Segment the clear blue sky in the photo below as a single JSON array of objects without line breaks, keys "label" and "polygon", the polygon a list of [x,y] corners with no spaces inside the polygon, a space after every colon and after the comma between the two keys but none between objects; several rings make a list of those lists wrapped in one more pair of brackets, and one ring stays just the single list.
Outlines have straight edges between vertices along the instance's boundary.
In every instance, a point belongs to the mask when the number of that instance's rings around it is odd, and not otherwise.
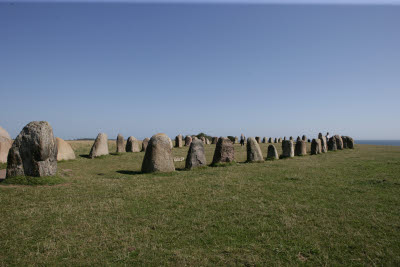
[{"label": "clear blue sky", "polygon": [[202,132],[220,136],[244,134],[248,136],[295,136],[305,134],[313,138],[321,131],[353,136],[357,139],[400,139],[400,5],[307,5],[175,4],[98,4],[78,3],[70,4],[14,3],[0,3],[0,124],[14,138],[26,124],[33,120],[48,120],[52,126],[56,136],[66,139],[82,137],[95,137],[100,132],[104,132],[114,139],[118,133],[139,138],[149,137],[158,132],[164,132],[171,137]]}]

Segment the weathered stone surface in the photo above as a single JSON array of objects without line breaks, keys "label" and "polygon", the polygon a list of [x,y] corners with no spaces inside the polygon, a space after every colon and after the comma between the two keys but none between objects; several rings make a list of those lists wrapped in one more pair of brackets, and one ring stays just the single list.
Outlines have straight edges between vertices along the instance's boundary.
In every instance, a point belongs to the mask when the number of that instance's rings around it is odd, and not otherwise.
[{"label": "weathered stone surface", "polygon": [[309,139],[307,139],[307,142],[310,143],[312,141]]},{"label": "weathered stone surface", "polygon": [[[277,150],[274,145],[270,145],[268,146],[267,155],[267,159],[279,159],[279,158]],[[285,139],[284,141],[286,141]]]},{"label": "weathered stone surface", "polygon": [[328,144],[328,150],[331,151],[336,151],[337,149],[337,144],[335,136],[333,136],[329,139]]},{"label": "weathered stone surface", "polygon": [[218,163],[233,162],[234,160],[234,148],[233,144],[228,138],[224,137],[220,137],[216,145],[212,163],[213,165]]},{"label": "weathered stone surface", "polygon": [[278,139],[276,137],[274,140],[274,143],[278,143]]},{"label": "weathered stone surface", "polygon": [[206,166],[206,159],[205,155],[203,142],[200,140],[195,140],[191,143],[186,159],[185,169],[191,169],[196,167],[205,166]]},{"label": "weathered stone surface", "polygon": [[282,142],[282,157],[285,158],[290,157],[294,157],[294,152],[293,141],[291,140],[286,140]]},{"label": "weathered stone surface", "polygon": [[206,144],[206,139],[203,135],[200,139],[203,143],[204,144]]},{"label": "weathered stone surface", "polygon": [[184,161],[185,158],[183,157],[174,157],[173,161],[175,162],[179,162]]},{"label": "weathered stone surface", "polygon": [[58,161],[63,160],[72,160],[76,158],[74,151],[70,145],[70,144],[65,141],[62,139],[57,137],[56,140],[57,148],[58,152],[57,155],[57,159]]},{"label": "weathered stone surface", "polygon": [[328,149],[327,148],[327,141],[325,136],[323,136],[320,132],[319,137],[320,142],[321,140],[321,153],[326,153]]},{"label": "weathered stone surface", "polygon": [[343,149],[347,149],[348,148],[347,141],[348,137],[346,136],[342,136],[343,145]]},{"label": "weathered stone surface", "polygon": [[146,149],[146,150],[142,165],[142,172],[146,173],[157,172],[170,172],[175,170],[172,152],[172,148],[170,142],[170,138],[166,135],[162,133],[158,133],[160,134],[153,135],[150,140]]},{"label": "weathered stone surface", "polygon": [[268,140],[268,143],[273,143],[273,140],[271,136]]},{"label": "weathered stone surface", "polygon": [[90,152],[89,157],[92,158],[98,157],[103,155],[107,155],[109,154],[108,145],[108,138],[107,134],[103,133],[99,133],[92,147]]},{"label": "weathered stone surface", "polygon": [[217,144],[218,140],[218,137],[213,137],[212,140],[212,144]]},{"label": "weathered stone surface", "polygon": [[[135,137],[131,136],[127,139],[126,148],[126,152],[140,152],[140,147],[139,142]],[[143,142],[142,144],[142,150],[143,148]]]},{"label": "weathered stone surface", "polygon": [[340,135],[335,135],[337,149],[340,150],[344,149],[343,148],[343,141]]},{"label": "weathered stone surface", "polygon": [[263,137],[262,142],[263,143],[267,143],[268,141],[267,137]]},{"label": "weathered stone surface", "polygon": [[286,136],[284,136],[283,140],[286,140]]},{"label": "weathered stone surface", "polygon": [[278,143],[281,143],[282,142],[282,138],[278,138]]},{"label": "weathered stone surface", "polygon": [[126,151],[125,148],[124,143],[124,139],[122,135],[120,134],[118,134],[116,142],[116,147],[117,145],[116,152],[118,153],[122,153]]},{"label": "weathered stone surface", "polygon": [[303,135],[302,137],[302,141],[307,141],[307,139],[306,135]]},{"label": "weathered stone surface", "polygon": [[319,139],[313,139],[311,143],[311,155],[315,155],[320,154],[322,149],[321,146],[321,140]]},{"label": "weathered stone surface", "polygon": [[247,140],[247,162],[259,162],[264,160],[263,157],[259,144],[255,138],[253,137],[249,137]]},{"label": "weathered stone surface", "polygon": [[8,153],[12,145],[13,141],[11,139],[5,138],[0,138],[0,163],[6,163],[7,161],[7,159]]},{"label": "weathered stone surface", "polygon": [[206,145],[210,145],[211,143],[209,139],[207,138],[204,140],[206,141]]},{"label": "weathered stone surface", "polygon": [[354,149],[354,140],[353,138],[348,136],[347,139],[347,147],[350,149]]},{"label": "weathered stone surface", "polygon": [[238,137],[236,135],[233,143],[235,144],[238,144]]},{"label": "weathered stone surface", "polygon": [[142,142],[142,150],[140,151],[145,152],[148,145],[148,142],[151,140],[149,138],[145,138]]},{"label": "weathered stone surface", "polygon": [[190,146],[192,142],[192,137],[188,135],[188,136],[185,137],[185,146]]},{"label": "weathered stone surface", "polygon": [[0,127],[0,163],[6,163],[9,150],[11,147],[13,142],[9,134],[4,128]]},{"label": "weathered stone surface", "polygon": [[170,139],[167,135],[170,146],[171,150],[173,147],[173,143],[171,139],[171,137]]},{"label": "weathered stone surface", "polygon": [[[256,136],[255,139],[258,144],[262,143],[261,142],[261,138],[258,136]],[[249,138],[246,140],[249,141]]]},{"label": "weathered stone surface", "polygon": [[295,150],[295,156],[303,156],[307,154],[307,152],[306,141],[301,140],[297,142],[296,141]]},{"label": "weathered stone surface", "polygon": [[57,145],[53,133],[52,127],[45,121],[33,121],[24,127],[13,143],[8,155],[7,164],[7,172],[6,176],[7,178],[15,176],[31,176],[38,177],[55,175],[57,170]]},{"label": "weathered stone surface", "polygon": [[301,139],[299,135],[296,140],[296,142],[303,140]]},{"label": "weathered stone surface", "polygon": [[293,140],[293,137],[291,135],[289,139],[290,140],[294,141]]},{"label": "weathered stone surface", "polygon": [[175,142],[175,147],[179,148],[182,147],[183,147],[183,143],[182,136],[180,133],[177,137],[176,135]]}]

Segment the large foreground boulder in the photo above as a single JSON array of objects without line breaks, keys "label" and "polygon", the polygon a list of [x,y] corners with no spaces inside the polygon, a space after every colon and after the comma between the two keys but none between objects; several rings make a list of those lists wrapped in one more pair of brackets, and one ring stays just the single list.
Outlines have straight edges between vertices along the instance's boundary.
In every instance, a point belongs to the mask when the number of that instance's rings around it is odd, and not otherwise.
[{"label": "large foreground boulder", "polygon": [[[273,160],[278,159],[279,159],[278,153],[276,147],[274,145],[270,145],[268,146],[267,155],[267,159],[270,160],[275,159]],[[284,141],[286,141],[285,139]]]},{"label": "large foreground boulder", "polygon": [[183,147],[183,138],[181,134],[180,133],[177,137],[176,135],[175,142],[175,147],[179,148],[182,147]]},{"label": "large foreground boulder", "polygon": [[225,137],[220,137],[216,145],[216,146],[213,158],[212,165],[219,163],[233,162],[234,160],[234,148],[233,144],[230,139],[229,139]]},{"label": "large foreground boulder", "polygon": [[135,137],[131,136],[127,139],[126,148],[126,152],[140,152],[140,147],[139,142]]},{"label": "large foreground boulder", "polygon": [[116,142],[117,149],[116,150],[117,153],[121,153],[126,152],[124,144],[124,139],[122,135],[120,134],[118,134]]},{"label": "large foreground boulder", "polygon": [[314,155],[321,154],[321,140],[319,139],[313,139],[311,145],[311,155]]},{"label": "large foreground boulder", "polygon": [[142,172],[146,173],[157,172],[171,172],[175,170],[172,152],[172,148],[170,144],[170,138],[166,135],[162,133],[158,133],[160,134],[153,135],[150,140],[146,149],[146,150],[142,165]]},{"label": "large foreground boulder", "polygon": [[264,160],[263,157],[258,141],[253,137],[249,137],[247,140],[247,162],[259,162]]},{"label": "large foreground boulder", "polygon": [[92,147],[90,152],[89,157],[92,158],[98,157],[103,155],[107,155],[109,154],[108,145],[108,138],[107,134],[103,133],[99,133]]},{"label": "large foreground boulder", "polygon": [[140,151],[145,152],[147,147],[150,140],[149,138],[145,138],[142,142],[142,150]]},{"label": "large foreground boulder", "polygon": [[7,178],[15,176],[35,176],[33,177],[50,176],[55,175],[57,170],[57,145],[53,133],[52,127],[45,121],[34,121],[26,125],[14,141],[14,142],[9,152],[7,162],[7,171],[6,176]]},{"label": "large foreground boulder", "polygon": [[202,141],[197,139],[197,140],[192,141],[187,155],[185,167],[187,169],[191,169],[196,167],[205,166],[206,166],[206,159],[204,149],[204,145]]},{"label": "large foreground boulder", "polygon": [[303,156],[307,154],[307,141],[301,140],[296,142],[295,151],[295,156]]},{"label": "large foreground boulder", "polygon": [[58,152],[57,155],[57,159],[58,161],[65,160],[72,160],[76,158],[74,151],[70,145],[69,143],[58,137],[56,139],[57,148]]},{"label": "large foreground boulder", "polygon": [[282,156],[283,158],[294,157],[294,152],[293,141],[291,140],[286,140],[282,142]]}]

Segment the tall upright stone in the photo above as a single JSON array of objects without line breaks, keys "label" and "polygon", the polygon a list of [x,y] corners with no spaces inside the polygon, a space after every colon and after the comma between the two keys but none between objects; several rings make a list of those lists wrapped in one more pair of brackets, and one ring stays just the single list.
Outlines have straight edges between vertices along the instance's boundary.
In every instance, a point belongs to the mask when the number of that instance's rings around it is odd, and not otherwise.
[{"label": "tall upright stone", "polygon": [[342,138],[343,145],[343,149],[347,149],[348,148],[347,141],[348,137],[346,136],[341,136]]},{"label": "tall upright stone", "polygon": [[278,143],[278,139],[276,137],[274,140],[274,143]]},{"label": "tall upright stone", "polygon": [[282,138],[278,138],[278,143],[281,143],[282,142]]},{"label": "tall upright stone", "polygon": [[191,169],[202,166],[206,166],[206,160],[203,142],[202,141],[197,139],[197,140],[192,141],[187,154],[185,168],[187,169]]},{"label": "tall upright stone", "polygon": [[204,144],[206,144],[206,139],[203,135],[200,139],[203,143]]},{"label": "tall upright stone", "polygon": [[234,160],[234,147],[232,142],[228,138],[224,137],[220,137],[216,145],[216,146],[213,158],[212,165],[219,163],[233,162]]},{"label": "tall upright stone", "polygon": [[271,136],[268,140],[268,143],[273,143],[273,140]]},{"label": "tall upright stone", "polygon": [[179,148],[182,147],[183,147],[183,143],[182,136],[180,133],[177,137],[176,135],[175,142],[175,147]]},{"label": "tall upright stone", "polygon": [[116,142],[116,147],[117,145],[116,152],[118,153],[122,153],[126,151],[125,149],[124,140],[123,136],[120,134],[118,134]]},{"label": "tall upright stone", "polygon": [[240,143],[239,142],[239,140],[237,136],[235,136],[234,141],[233,143],[236,144]]},{"label": "tall upright stone", "polygon": [[321,154],[322,147],[321,146],[321,140],[319,139],[313,139],[311,145],[311,155],[314,155]]},{"label": "tall upright stone", "polygon": [[283,158],[294,157],[294,152],[293,141],[291,140],[286,140],[282,142],[282,156]]},{"label": "tall upright stone", "polygon": [[289,139],[289,140],[293,141],[293,137],[291,135]]},{"label": "tall upright stone", "polygon": [[[268,146],[267,155],[267,160],[272,160],[279,159],[278,153],[277,150],[274,145],[270,145]],[[286,141],[285,139],[284,141]]]},{"label": "tall upright stone", "polygon": [[354,140],[353,138],[348,136],[347,139],[347,147],[350,149],[354,149]]},{"label": "tall upright stone", "polygon": [[139,142],[135,137],[131,136],[127,139],[126,148],[126,152],[140,152],[140,147]]},{"label": "tall upright stone", "polygon": [[336,138],[337,137],[333,136],[329,139],[328,144],[328,150],[331,151],[336,151],[337,149],[337,145]]},{"label": "tall upright stone", "polygon": [[343,148],[343,141],[340,135],[335,135],[337,149],[340,150],[344,149]]},{"label": "tall upright stone", "polygon": [[[256,136],[255,139],[258,144],[262,143],[261,142],[261,138],[258,136]],[[249,139],[248,137],[247,142]]]},{"label": "tall upright stone", "polygon": [[255,138],[253,137],[249,137],[247,140],[247,162],[259,162],[264,160],[263,157],[259,144]]},{"label": "tall upright stone", "polygon": [[146,150],[142,165],[142,172],[146,173],[157,172],[171,172],[175,170],[173,159],[172,150],[170,143],[170,138],[166,135],[162,133],[158,133],[160,134],[153,135],[150,140],[146,149]]},{"label": "tall upright stone", "polygon": [[107,155],[109,154],[108,145],[108,138],[107,134],[103,133],[99,133],[92,147],[90,152],[89,157],[92,158],[98,157],[103,155]]},{"label": "tall upright stone", "polygon": [[286,140],[286,136],[284,136],[283,140]]},{"label": "tall upright stone", "polygon": [[302,156],[307,155],[307,142],[303,140],[299,140],[301,141],[296,142],[295,149],[295,156]]},{"label": "tall upright stone", "polygon": [[190,146],[192,142],[192,137],[188,135],[185,137],[185,146]]},{"label": "tall upright stone", "polygon": [[299,135],[296,140],[296,142],[303,140],[301,139]]},{"label": "tall upright stone", "polygon": [[11,147],[13,142],[9,134],[4,128],[0,127],[0,163],[6,163],[7,161],[7,159],[8,153]]},{"label": "tall upright stone", "polygon": [[320,134],[319,132],[318,139],[320,139],[321,143],[321,153],[326,153],[328,151],[327,142],[326,136],[323,136],[321,132]]},{"label": "tall upright stone", "polygon": [[142,150],[140,151],[145,152],[148,145],[148,143],[150,140],[150,138],[145,138],[142,142]]},{"label": "tall upright stone", "polygon": [[57,151],[58,149],[57,157],[57,161],[66,160],[72,160],[76,158],[74,151],[71,146],[67,142],[60,138],[56,137]]},{"label": "tall upright stone", "polygon": [[57,170],[57,145],[53,133],[52,127],[45,121],[33,121],[26,125],[14,141],[8,155],[6,176],[7,178],[15,176],[29,176],[38,177],[55,175]]},{"label": "tall upright stone", "polygon": [[263,143],[267,143],[268,142],[267,137],[263,137],[262,142]]},{"label": "tall upright stone", "polygon": [[307,142],[307,138],[306,135],[303,135],[302,137],[302,141],[303,141]]}]

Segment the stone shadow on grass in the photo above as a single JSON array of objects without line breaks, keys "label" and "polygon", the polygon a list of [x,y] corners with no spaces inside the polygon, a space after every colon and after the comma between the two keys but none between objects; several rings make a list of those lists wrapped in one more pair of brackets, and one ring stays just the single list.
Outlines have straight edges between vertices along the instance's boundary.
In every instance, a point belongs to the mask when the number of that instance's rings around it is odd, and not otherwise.
[{"label": "stone shadow on grass", "polygon": [[82,154],[80,155],[78,156],[80,157],[85,158],[89,158],[88,159],[90,158],[89,155],[90,154]]},{"label": "stone shadow on grass", "polygon": [[117,170],[119,171],[115,171],[118,173],[128,175],[135,175],[144,174],[143,172],[139,171],[123,170]]}]

